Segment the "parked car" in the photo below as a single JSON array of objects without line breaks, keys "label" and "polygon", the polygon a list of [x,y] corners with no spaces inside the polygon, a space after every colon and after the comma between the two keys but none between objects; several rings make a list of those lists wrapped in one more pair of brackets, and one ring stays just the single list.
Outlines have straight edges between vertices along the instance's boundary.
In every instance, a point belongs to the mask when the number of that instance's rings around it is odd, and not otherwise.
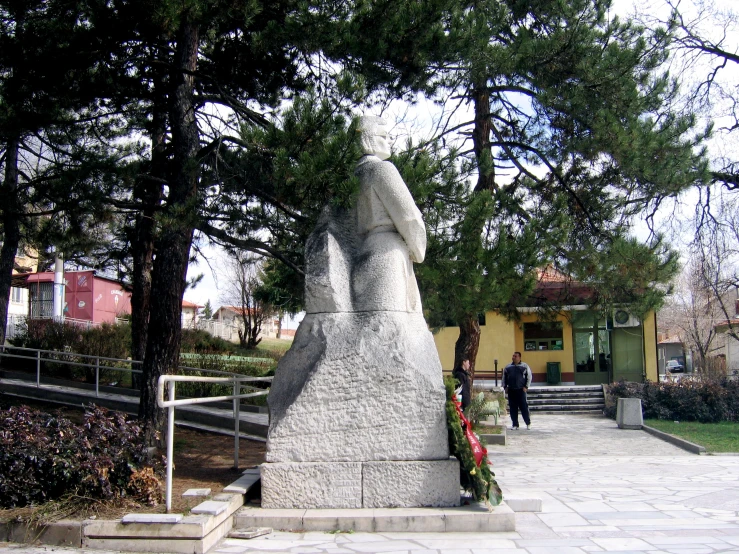
[{"label": "parked car", "polygon": [[681,373],[685,371],[684,366],[677,360],[668,360],[665,367],[666,372],[675,373]]}]

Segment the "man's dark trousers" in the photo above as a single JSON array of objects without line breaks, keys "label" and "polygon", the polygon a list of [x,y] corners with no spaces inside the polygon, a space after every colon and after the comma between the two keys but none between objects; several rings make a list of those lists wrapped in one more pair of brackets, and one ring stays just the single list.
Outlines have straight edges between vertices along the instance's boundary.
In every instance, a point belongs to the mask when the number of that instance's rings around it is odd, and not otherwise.
[{"label": "man's dark trousers", "polygon": [[519,426],[518,413],[520,408],[525,424],[530,426],[530,417],[527,403],[526,392],[522,389],[514,389],[508,388],[508,394],[511,413],[512,426],[518,428]]}]

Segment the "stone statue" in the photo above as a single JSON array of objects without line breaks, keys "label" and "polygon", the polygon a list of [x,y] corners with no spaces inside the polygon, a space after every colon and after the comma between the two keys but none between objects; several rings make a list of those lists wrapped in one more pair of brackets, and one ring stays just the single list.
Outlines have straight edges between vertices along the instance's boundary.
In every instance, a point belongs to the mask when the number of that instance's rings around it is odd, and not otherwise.
[{"label": "stone statue", "polygon": [[418,289],[413,271],[412,262],[420,263],[424,260],[426,245],[426,233],[421,214],[397,169],[392,163],[385,161],[390,155],[385,121],[377,117],[365,116],[360,119],[361,147],[364,154],[355,169],[360,181],[360,190],[357,205],[357,230],[362,242],[353,267],[352,276],[354,307],[356,311],[375,311],[379,310],[421,312],[421,303]]},{"label": "stone statue", "polygon": [[361,186],[355,210],[326,207],[306,244],[305,317],[298,329],[292,346],[278,365],[268,399],[270,418],[266,462],[261,467],[263,508],[367,508],[459,505],[459,468],[457,460],[449,458],[441,365],[434,343],[421,311],[421,302],[411,263],[424,260],[426,241],[423,219],[397,169],[390,162],[384,121],[373,117],[363,117],[360,122],[363,156],[356,167]]}]

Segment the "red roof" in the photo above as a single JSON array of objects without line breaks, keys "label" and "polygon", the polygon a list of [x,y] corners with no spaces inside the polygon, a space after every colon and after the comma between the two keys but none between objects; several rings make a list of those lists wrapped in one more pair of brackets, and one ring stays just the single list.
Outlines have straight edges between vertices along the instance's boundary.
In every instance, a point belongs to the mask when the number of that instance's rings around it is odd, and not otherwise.
[{"label": "red roof", "polygon": [[186,300],[182,300],[182,308],[199,308],[203,307],[203,306],[190,302]]},{"label": "red roof", "polygon": [[739,327],[739,319],[733,319],[729,320],[725,320],[720,322],[715,325],[714,324],[714,328],[725,327],[729,328],[727,327],[731,326],[733,328]]},{"label": "red roof", "polygon": [[522,306],[535,307],[549,304],[566,305],[580,305],[592,303],[596,296],[596,291],[588,285],[576,281],[568,280],[544,280],[538,282],[535,288],[527,298],[523,299]]}]

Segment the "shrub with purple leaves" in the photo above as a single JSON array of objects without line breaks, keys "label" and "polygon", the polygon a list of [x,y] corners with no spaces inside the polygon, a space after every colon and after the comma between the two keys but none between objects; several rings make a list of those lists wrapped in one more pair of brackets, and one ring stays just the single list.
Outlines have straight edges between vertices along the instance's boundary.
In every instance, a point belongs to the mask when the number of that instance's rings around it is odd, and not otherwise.
[{"label": "shrub with purple leaves", "polygon": [[86,410],[83,425],[77,425],[58,414],[50,414],[21,406],[0,409],[0,507],[11,508],[38,504],[70,494],[99,499],[110,499],[126,497],[153,503],[161,499],[161,482],[155,479],[150,487],[160,490],[143,490],[136,476],[145,468],[154,465],[155,472],[160,470],[161,463],[152,463],[149,459],[141,428],[135,421],[129,421],[126,415],[93,406]]},{"label": "shrub with purple leaves", "polygon": [[739,421],[739,382],[730,380],[716,381],[698,381],[683,379],[677,382],[661,382],[631,383],[622,381],[609,386],[609,394],[614,400],[605,408],[605,414],[609,417],[616,418],[616,398],[639,398],[642,402],[643,418],[648,419],[657,419],[687,421],[698,421],[704,423],[710,423],[724,421]]}]

